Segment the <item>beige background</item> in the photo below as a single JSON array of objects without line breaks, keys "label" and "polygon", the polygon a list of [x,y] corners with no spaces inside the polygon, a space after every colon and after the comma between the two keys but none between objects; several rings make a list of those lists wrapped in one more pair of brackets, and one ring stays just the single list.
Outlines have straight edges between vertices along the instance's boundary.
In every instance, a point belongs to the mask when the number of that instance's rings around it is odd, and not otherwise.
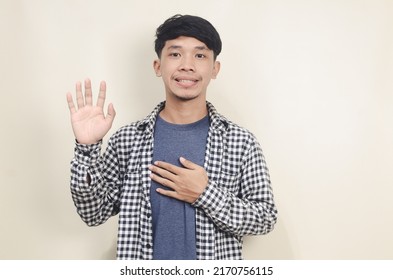
[{"label": "beige background", "polygon": [[117,219],[113,218],[101,227],[87,228],[76,214],[69,190],[69,163],[73,154],[73,139],[65,97],[66,91],[73,91],[75,82],[90,77],[96,90],[101,79],[108,83],[108,99],[113,102],[118,113],[112,132],[121,126],[146,116],[164,96],[161,80],[155,77],[152,67],[154,33],[157,26],[175,13],[200,15],[211,21],[220,32],[223,42],[223,52],[219,57],[223,70],[210,87],[208,97],[224,115],[255,133],[262,144],[271,174],[279,215],[277,227],[270,235],[246,238],[244,249],[246,259],[393,259],[393,0],[320,0],[190,1],[104,1],[0,0],[0,55],[1,130],[0,147],[0,259],[111,259],[115,257]]}]

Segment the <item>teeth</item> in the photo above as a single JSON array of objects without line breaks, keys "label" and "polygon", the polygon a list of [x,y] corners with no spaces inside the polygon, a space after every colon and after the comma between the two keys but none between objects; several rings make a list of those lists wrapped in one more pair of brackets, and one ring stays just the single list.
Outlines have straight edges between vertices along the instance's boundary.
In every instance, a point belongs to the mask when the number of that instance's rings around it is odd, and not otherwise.
[{"label": "teeth", "polygon": [[196,81],[192,80],[178,80],[178,82],[187,83],[192,83]]}]

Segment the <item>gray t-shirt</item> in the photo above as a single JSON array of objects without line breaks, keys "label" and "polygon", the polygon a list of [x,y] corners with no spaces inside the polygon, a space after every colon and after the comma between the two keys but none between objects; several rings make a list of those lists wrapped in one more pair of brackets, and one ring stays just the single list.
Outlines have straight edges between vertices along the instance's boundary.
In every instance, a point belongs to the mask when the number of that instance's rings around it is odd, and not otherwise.
[{"label": "gray t-shirt", "polygon": [[[157,187],[166,188],[152,180],[150,198],[152,209],[153,233],[153,258],[167,260],[196,259],[195,214],[195,209],[188,203],[158,194],[156,191]],[[167,122],[158,116],[156,121],[154,135],[153,161],[164,161],[178,166],[182,166],[179,160],[181,156],[201,166],[204,165],[207,138],[210,122],[208,116],[194,123],[182,125],[172,124]]]}]

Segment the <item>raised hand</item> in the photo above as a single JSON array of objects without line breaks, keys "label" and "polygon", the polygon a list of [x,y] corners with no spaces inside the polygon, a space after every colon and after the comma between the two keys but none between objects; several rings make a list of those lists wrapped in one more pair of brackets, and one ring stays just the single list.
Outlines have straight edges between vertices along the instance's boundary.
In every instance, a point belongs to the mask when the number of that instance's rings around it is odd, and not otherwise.
[{"label": "raised hand", "polygon": [[104,81],[100,83],[100,89],[96,105],[93,105],[93,101],[91,85],[91,81],[87,79],[84,84],[85,90],[84,96],[82,90],[82,85],[79,81],[76,85],[76,98],[77,108],[75,107],[71,92],[67,92],[67,101],[71,116],[71,122],[74,134],[77,141],[82,144],[93,144],[99,142],[107,133],[111,127],[116,113],[112,104],[109,104],[106,117],[103,110],[106,97],[106,84]]}]

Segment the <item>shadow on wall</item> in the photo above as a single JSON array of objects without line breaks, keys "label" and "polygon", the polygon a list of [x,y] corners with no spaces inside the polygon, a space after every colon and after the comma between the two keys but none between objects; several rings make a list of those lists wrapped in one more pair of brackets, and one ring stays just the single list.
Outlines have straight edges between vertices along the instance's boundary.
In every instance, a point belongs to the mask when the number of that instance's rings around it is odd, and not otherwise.
[{"label": "shadow on wall", "polygon": [[116,236],[113,240],[112,244],[108,249],[108,250],[104,252],[100,258],[100,259],[107,260],[114,260],[116,259],[117,251],[117,239]]},{"label": "shadow on wall", "polygon": [[126,119],[130,122],[136,121],[145,118],[154,109],[157,104],[165,99],[165,91],[161,78],[156,77],[153,67],[153,62],[156,58],[151,41],[151,38],[145,35],[141,36],[139,41],[148,43],[136,43],[132,46],[139,51],[134,52],[117,54],[121,57],[116,58],[115,61],[121,61],[123,58],[131,62],[128,67],[124,69],[123,78],[124,77],[123,81],[129,92],[124,93],[120,96],[121,100],[117,105],[121,111],[121,113],[128,117],[131,116],[131,119]]},{"label": "shadow on wall", "polygon": [[259,260],[263,259],[270,260],[290,260],[295,258],[294,254],[286,228],[284,223],[279,217],[277,222],[273,231],[266,235],[258,236],[247,236],[244,238],[243,255],[246,260]]}]

